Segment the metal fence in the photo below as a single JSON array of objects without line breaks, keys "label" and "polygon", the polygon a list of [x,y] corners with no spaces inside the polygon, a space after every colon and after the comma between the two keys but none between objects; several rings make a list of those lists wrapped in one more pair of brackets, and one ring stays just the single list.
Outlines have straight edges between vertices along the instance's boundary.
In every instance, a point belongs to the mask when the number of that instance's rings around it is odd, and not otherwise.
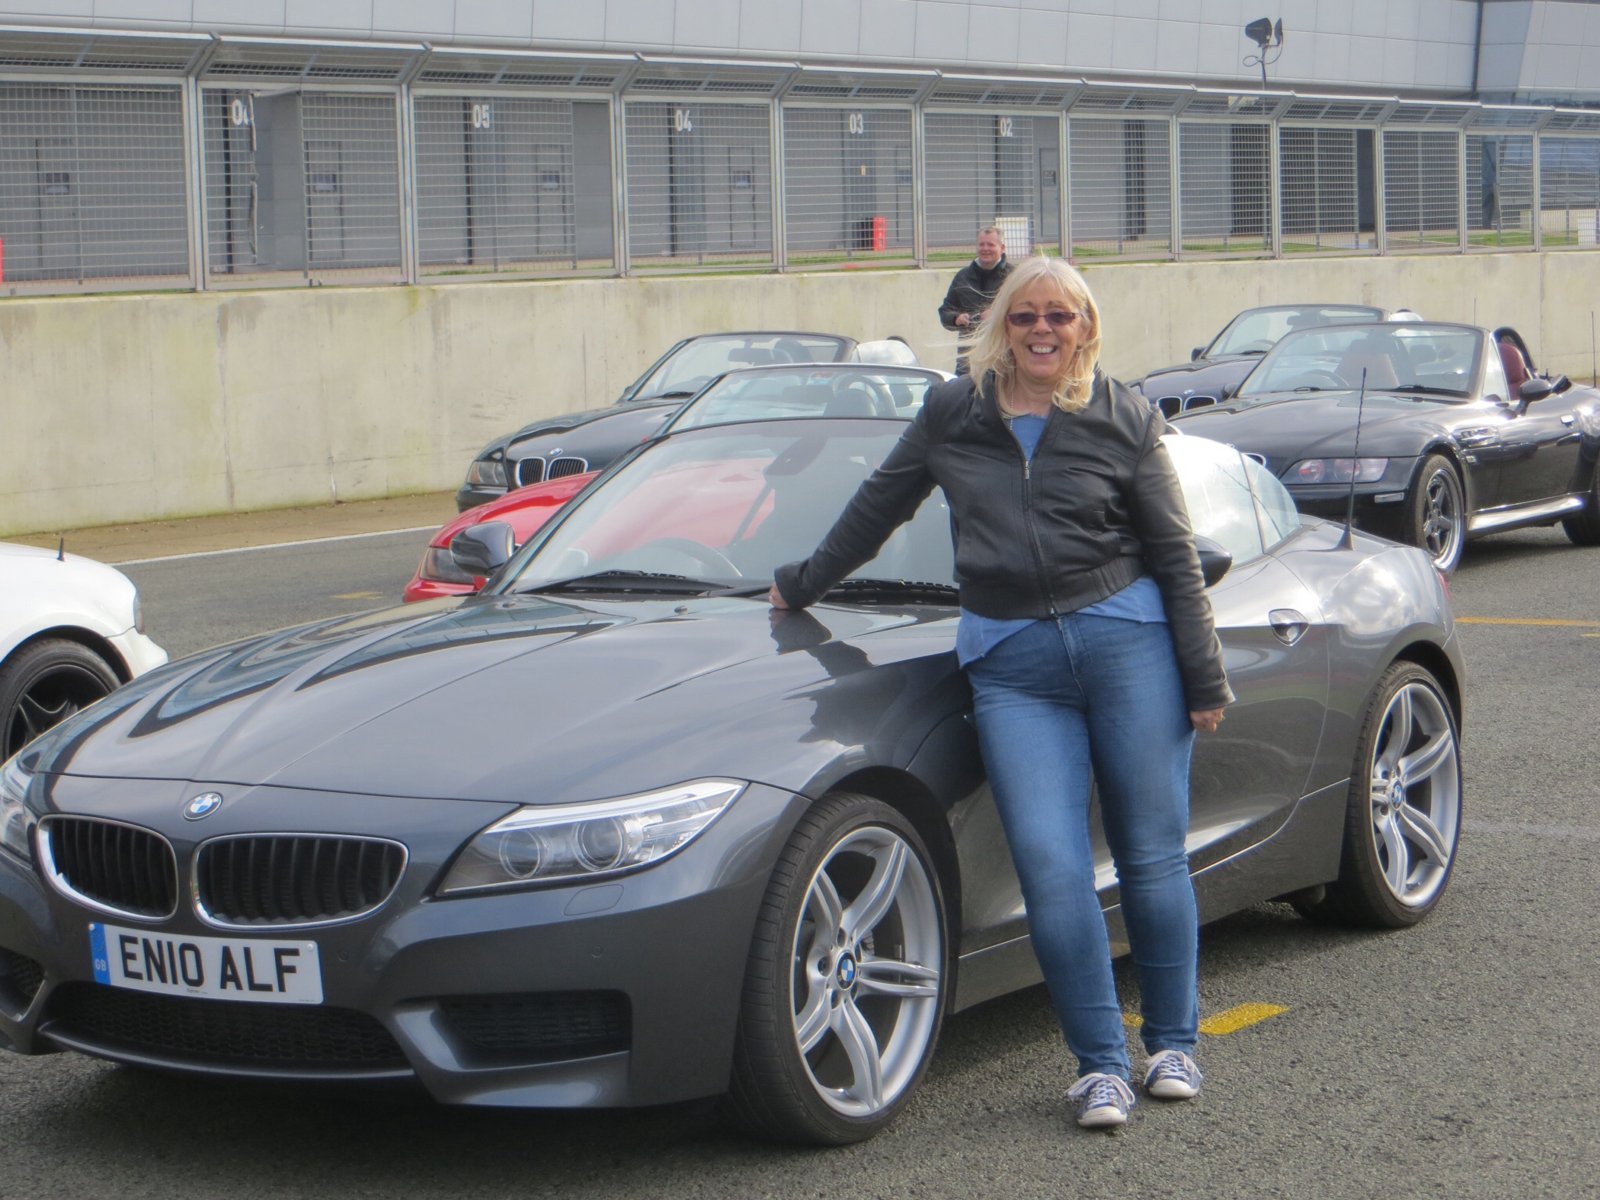
[{"label": "metal fence", "polygon": [[1583,249],[1600,248],[1600,110],[1413,100],[763,63],[198,36],[0,30],[0,293],[138,288],[266,286],[700,270],[765,270],[935,263],[968,257],[978,227],[999,223],[1013,255],[1041,250],[1087,260]]}]

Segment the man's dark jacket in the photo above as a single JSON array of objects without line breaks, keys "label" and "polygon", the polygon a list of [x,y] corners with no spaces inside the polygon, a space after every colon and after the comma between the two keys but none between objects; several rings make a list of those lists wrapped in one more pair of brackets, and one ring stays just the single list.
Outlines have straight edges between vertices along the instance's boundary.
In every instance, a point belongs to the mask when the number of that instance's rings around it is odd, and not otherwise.
[{"label": "man's dark jacket", "polygon": [[1003,255],[993,268],[984,269],[975,259],[957,272],[939,309],[940,322],[947,329],[957,329],[955,322],[957,315],[964,312],[975,317],[988,308],[1011,267],[1009,260]]},{"label": "man's dark jacket", "polygon": [[1232,700],[1183,496],[1170,458],[1159,439],[1169,426],[1145,399],[1097,371],[1088,406],[1072,414],[1053,408],[1030,463],[989,397],[967,376],[931,388],[919,413],[879,468],[864,482],[810,559],[780,567],[775,581],[784,600],[796,608],[808,606],[876,554],[893,530],[910,517],[935,485],[942,487],[951,510],[961,607],[990,618],[1043,618],[1087,608],[1148,573],[1159,584],[1190,711],[1218,708]]}]

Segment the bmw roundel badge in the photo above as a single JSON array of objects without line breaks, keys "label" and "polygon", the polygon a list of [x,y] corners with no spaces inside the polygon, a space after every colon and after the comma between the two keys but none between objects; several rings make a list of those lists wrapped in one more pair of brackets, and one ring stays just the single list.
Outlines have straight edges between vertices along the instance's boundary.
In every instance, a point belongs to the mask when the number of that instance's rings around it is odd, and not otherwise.
[{"label": "bmw roundel badge", "polygon": [[184,807],[183,816],[189,820],[197,820],[207,817],[220,808],[223,802],[223,797],[217,792],[206,792],[191,798]]}]

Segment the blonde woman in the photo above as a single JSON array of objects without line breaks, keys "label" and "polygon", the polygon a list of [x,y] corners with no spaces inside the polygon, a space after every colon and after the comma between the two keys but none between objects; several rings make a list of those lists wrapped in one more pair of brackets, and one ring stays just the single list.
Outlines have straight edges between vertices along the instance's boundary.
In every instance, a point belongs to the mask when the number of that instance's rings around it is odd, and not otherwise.
[{"label": "blonde woman", "polygon": [[1140,982],[1147,1095],[1187,1099],[1198,1093],[1197,914],[1184,846],[1188,822],[1188,769],[1195,730],[1215,731],[1232,699],[1182,495],[1160,437],[1167,426],[1146,401],[1100,371],[1101,317],[1082,275],[1061,260],[1036,257],[1014,267],[969,348],[971,374],[935,388],[893,451],[858,491],[811,558],[779,568],[769,598],[776,609],[807,607],[873,555],[935,485],[943,489],[951,509],[961,607],[956,650],[972,685],[982,754],[1026,900],[1031,938],[1079,1076],[1067,1091],[1080,1126],[1121,1126],[1136,1101],[1107,933],[1095,887],[1087,817],[1092,779],[1098,783],[1105,835],[1117,868],[1122,909]]}]

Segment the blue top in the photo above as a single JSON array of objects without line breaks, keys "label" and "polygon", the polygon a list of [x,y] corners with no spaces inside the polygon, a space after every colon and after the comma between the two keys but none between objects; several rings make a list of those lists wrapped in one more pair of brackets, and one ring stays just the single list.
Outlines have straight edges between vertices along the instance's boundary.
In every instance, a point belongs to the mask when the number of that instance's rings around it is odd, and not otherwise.
[{"label": "blue top", "polygon": [[[1079,614],[1149,623],[1165,623],[1166,618],[1159,588],[1152,577],[1145,575],[1106,599],[1079,610]],[[1004,639],[1035,622],[1034,618],[1010,619],[991,619],[963,608],[958,625],[956,647],[959,662],[963,667],[983,657]],[[1044,416],[1020,415],[1007,421],[1026,457],[1031,460],[1046,424]]]}]

